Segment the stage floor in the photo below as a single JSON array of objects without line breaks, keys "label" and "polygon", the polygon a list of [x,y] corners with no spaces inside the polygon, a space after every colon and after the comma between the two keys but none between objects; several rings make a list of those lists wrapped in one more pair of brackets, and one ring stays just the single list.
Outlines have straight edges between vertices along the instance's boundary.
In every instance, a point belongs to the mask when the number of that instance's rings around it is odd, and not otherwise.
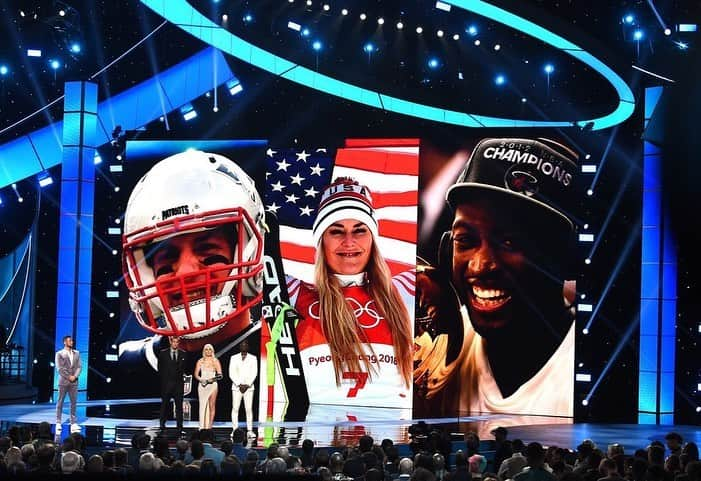
[{"label": "stage floor", "polygon": [[[360,436],[369,434],[378,442],[387,437],[400,444],[410,442],[409,427],[420,421],[451,433],[453,440],[462,440],[465,432],[474,431],[484,440],[493,439],[489,431],[498,426],[508,427],[510,439],[520,439],[526,442],[537,441],[547,446],[554,445],[574,449],[583,439],[592,439],[601,449],[614,442],[622,443],[628,453],[633,453],[635,449],[647,447],[652,440],[662,440],[669,431],[679,432],[686,442],[691,440],[701,445],[701,431],[698,426],[684,426],[578,423],[573,423],[572,419],[538,416],[490,415],[429,419],[402,419],[398,417],[379,419],[371,414],[373,408],[368,408],[367,415],[358,415],[338,416],[339,409],[334,409],[335,415],[315,422],[253,423],[258,436],[253,447],[263,447],[274,441],[289,446],[300,446],[303,439],[312,439],[318,447],[340,446],[355,443]],[[89,443],[97,446],[130,445],[132,436],[138,432],[146,432],[154,436],[157,431],[159,398],[142,399],[96,400],[78,402],[78,424]],[[12,404],[0,406],[1,431],[17,424],[34,425],[46,421],[53,423],[55,416],[55,405],[48,403],[34,404]],[[232,430],[231,422],[222,420],[214,422],[214,430],[217,442],[228,438]],[[68,422],[68,399],[64,404],[64,424],[59,437],[67,436],[71,431]],[[185,432],[198,430],[198,421],[188,419],[186,410]],[[174,439],[178,436],[172,419],[165,434]],[[197,417],[197,412],[190,412],[192,419]],[[220,413],[219,418],[229,414]]]}]

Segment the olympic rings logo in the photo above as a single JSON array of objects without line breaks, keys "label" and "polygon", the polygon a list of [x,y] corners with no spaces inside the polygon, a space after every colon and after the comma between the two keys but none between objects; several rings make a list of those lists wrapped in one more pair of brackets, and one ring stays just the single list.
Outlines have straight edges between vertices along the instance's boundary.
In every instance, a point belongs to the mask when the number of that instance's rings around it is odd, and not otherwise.
[{"label": "olympic rings logo", "polygon": [[[366,329],[371,329],[378,326],[381,320],[384,319],[379,313],[375,307],[374,299],[367,301],[364,305],[355,299],[353,298],[346,298],[346,300],[350,305],[354,315],[360,327]],[[319,301],[317,300],[310,305],[308,309],[308,315],[315,320],[320,320],[319,309]],[[370,324],[363,324],[360,317],[364,314],[375,321]]]}]

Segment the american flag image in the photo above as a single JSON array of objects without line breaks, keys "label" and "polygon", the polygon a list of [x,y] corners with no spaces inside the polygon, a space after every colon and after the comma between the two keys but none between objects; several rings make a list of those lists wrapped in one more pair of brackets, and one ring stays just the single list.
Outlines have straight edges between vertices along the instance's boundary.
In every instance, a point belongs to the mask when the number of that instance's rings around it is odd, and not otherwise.
[{"label": "american flag image", "polygon": [[266,155],[266,178],[265,207],[267,211],[276,213],[280,226],[280,250],[286,275],[308,282],[313,283],[313,267],[315,251],[311,230],[323,189],[335,179],[342,176],[352,177],[370,189],[379,226],[379,236],[377,240],[380,251],[387,261],[393,275],[415,269],[417,228],[419,139],[348,139],[341,148],[320,148],[268,149]]}]

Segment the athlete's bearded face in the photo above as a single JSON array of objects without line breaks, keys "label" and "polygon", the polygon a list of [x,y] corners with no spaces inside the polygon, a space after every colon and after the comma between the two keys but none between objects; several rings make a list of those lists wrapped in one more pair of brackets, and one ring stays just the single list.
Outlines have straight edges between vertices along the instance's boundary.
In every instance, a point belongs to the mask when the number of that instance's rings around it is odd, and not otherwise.
[{"label": "athlete's bearded face", "polygon": [[326,262],[329,268],[333,273],[350,275],[364,272],[369,261],[371,253],[373,238],[372,234],[368,227],[363,223],[353,219],[344,219],[331,224],[324,232],[322,238],[322,246]]},{"label": "athlete's bearded face", "polygon": [[479,334],[486,337],[507,333],[518,327],[517,320],[532,318],[533,307],[553,302],[553,286],[549,287],[544,274],[534,263],[532,250],[537,244],[527,237],[527,229],[534,231],[542,227],[526,225],[525,219],[519,219],[518,213],[499,205],[492,199],[476,199],[461,204],[457,207],[451,231],[453,252],[452,263],[452,281],[459,295],[468,308],[472,325]]}]

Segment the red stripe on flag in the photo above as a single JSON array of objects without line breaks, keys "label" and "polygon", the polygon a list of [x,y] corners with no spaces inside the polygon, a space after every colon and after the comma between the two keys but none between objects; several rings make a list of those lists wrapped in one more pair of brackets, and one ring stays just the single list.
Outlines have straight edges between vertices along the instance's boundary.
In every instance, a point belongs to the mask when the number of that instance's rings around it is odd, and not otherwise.
[{"label": "red stripe on flag", "polygon": [[416,243],[417,239],[417,223],[386,220],[380,219],[378,222],[379,231],[381,235],[408,242]]},{"label": "red stripe on flag", "polygon": [[373,207],[377,209],[385,207],[398,207],[411,206],[416,207],[418,203],[418,191],[408,191],[406,192],[372,192]]},{"label": "red stripe on flag", "polygon": [[391,272],[392,276],[396,275],[400,273],[415,269],[415,265],[398,262],[386,259],[388,265]]},{"label": "red stripe on flag", "polygon": [[401,152],[390,152],[368,149],[338,149],[336,157],[335,166],[354,168],[374,172],[389,174],[418,175],[418,154],[409,154]]},{"label": "red stripe on flag", "polygon": [[280,251],[283,258],[299,262],[305,262],[303,263],[313,264],[316,250],[314,247],[301,245],[285,241],[280,241]]},{"label": "red stripe on flag", "polygon": [[396,139],[345,139],[345,147],[407,147],[405,146],[418,147],[420,144],[420,139],[416,138]]}]

